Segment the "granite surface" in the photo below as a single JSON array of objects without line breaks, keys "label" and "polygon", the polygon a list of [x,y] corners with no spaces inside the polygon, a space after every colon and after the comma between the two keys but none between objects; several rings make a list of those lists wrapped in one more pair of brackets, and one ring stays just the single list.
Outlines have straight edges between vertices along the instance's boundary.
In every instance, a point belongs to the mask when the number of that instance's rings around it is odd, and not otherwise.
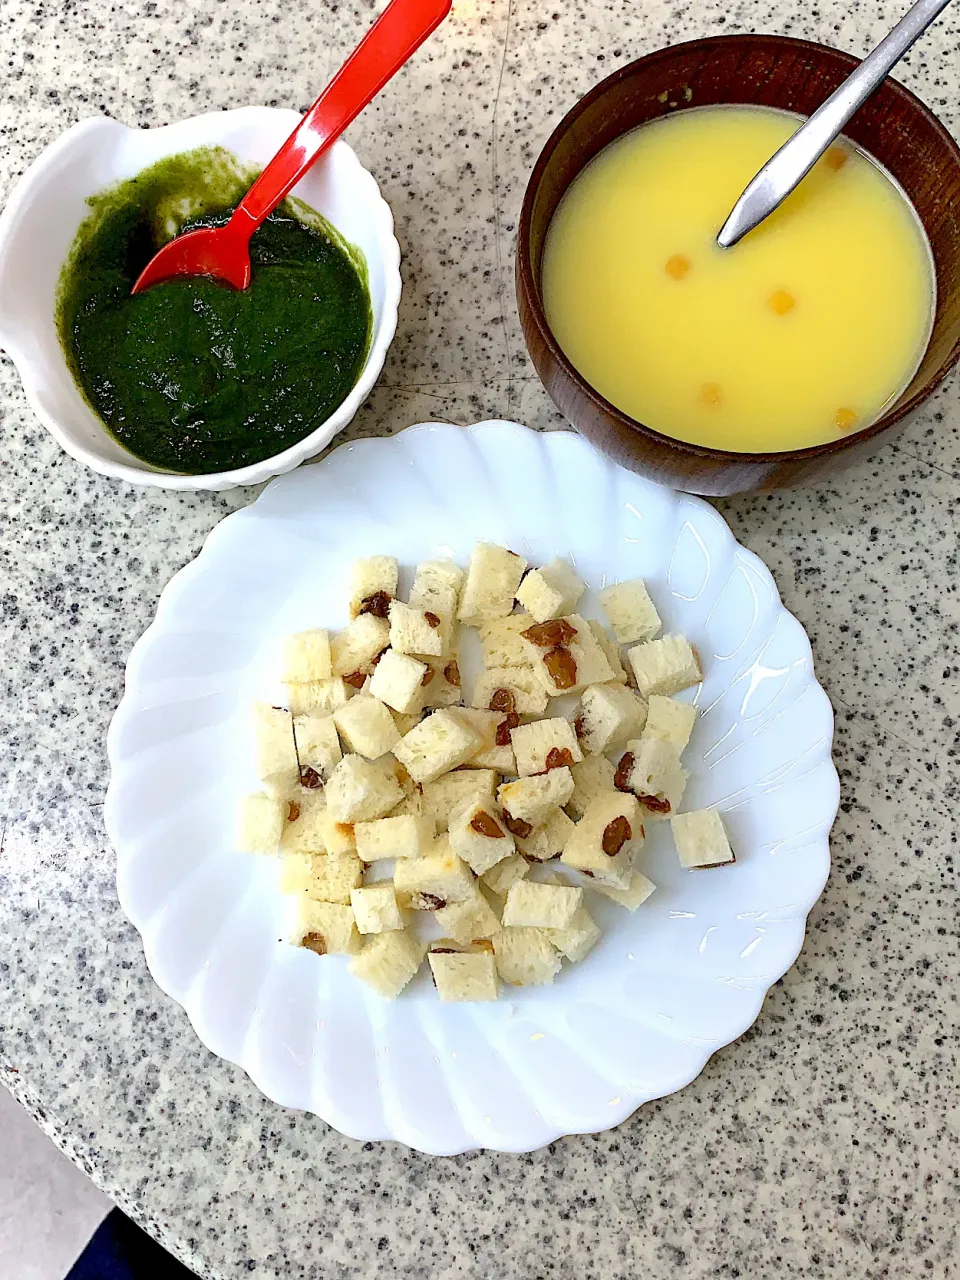
[{"label": "granite surface", "polygon": [[[836,756],[843,786],[831,877],[798,963],[772,991],[753,1030],[714,1058],[697,1081],[605,1135],[570,1138],[532,1155],[430,1159],[393,1144],[363,1146],[264,1100],[241,1072],[211,1057],[148,975],[137,935],[121,914],[100,813],[106,783],[105,730],[121,692],[123,661],[171,574],[195,555],[212,525],[255,493],[192,496],[136,489],[93,475],[62,453],[28,411],[11,365],[0,356],[0,574],[3,776],[0,852],[0,1077],[61,1145],[116,1201],[204,1277],[574,1277],[956,1276],[958,1175],[956,846],[957,839],[960,402],[951,382],[902,440],[828,488],[720,503],[737,536],[765,559],[812,640],[819,674],[837,712]],[[456,0],[454,15],[349,133],[395,210],[406,279],[398,332],[380,384],[348,434],[390,433],[423,418],[459,422],[504,415],[544,429],[561,425],[527,364],[513,304],[512,245],[525,176],[554,122],[600,77],[632,58],[679,37],[749,29],[813,37],[862,54],[893,21],[902,6],[821,0],[810,8],[778,0],[614,3],[548,0]],[[6,0],[0,11],[0,201],[36,153],[75,120],[99,111],[144,127],[247,102],[306,106],[369,17],[373,4],[255,0]],[[902,77],[957,132],[960,14],[950,11],[902,69]]]}]

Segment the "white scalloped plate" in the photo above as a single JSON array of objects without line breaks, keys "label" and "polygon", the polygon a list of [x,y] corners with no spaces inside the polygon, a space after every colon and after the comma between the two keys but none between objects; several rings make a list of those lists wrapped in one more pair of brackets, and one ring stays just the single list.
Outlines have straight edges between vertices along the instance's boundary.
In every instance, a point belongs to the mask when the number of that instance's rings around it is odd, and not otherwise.
[{"label": "white scalloped plate", "polygon": [[[568,1133],[602,1131],[695,1078],[712,1052],[743,1033],[757,1017],[766,991],[793,963],[829,868],[828,836],[838,806],[838,779],[831,760],[832,711],[814,676],[809,643],[760,560],[737,544],[723,520],[706,502],[661,488],[617,467],[574,434],[538,434],[511,423],[489,422],[467,429],[427,424],[388,439],[361,440],[272,483],[252,506],[225,519],[211,534],[201,554],[166,586],[154,622],[129,656],[124,697],[110,728],[106,825],[117,852],[119,901],[143,937],[147,963],[160,986],[183,1005],[205,1046],[245,1069],[264,1094],[283,1105],[313,1111],[344,1134],[364,1141],[392,1138],[429,1153],[449,1154],[480,1147],[530,1151]],[[343,957],[318,957],[282,942],[290,906],[276,891],[277,860],[234,853],[230,844],[237,793],[253,787],[247,705],[272,690],[279,637],[293,629],[344,623],[349,563],[355,556],[389,551],[407,565],[446,553],[465,563],[477,538],[503,542],[541,563],[556,554],[572,557],[591,588],[638,573],[647,580],[668,629],[682,631],[696,644],[705,668],[684,807],[720,806],[739,859],[733,867],[698,873],[681,871],[664,824],[651,824],[641,865],[659,889],[633,916],[592,894],[605,936],[583,964],[565,968],[553,986],[513,991],[492,1005],[442,1005],[424,974],[395,1002],[384,1001],[350,975]],[[583,611],[599,617],[591,592]]]}]

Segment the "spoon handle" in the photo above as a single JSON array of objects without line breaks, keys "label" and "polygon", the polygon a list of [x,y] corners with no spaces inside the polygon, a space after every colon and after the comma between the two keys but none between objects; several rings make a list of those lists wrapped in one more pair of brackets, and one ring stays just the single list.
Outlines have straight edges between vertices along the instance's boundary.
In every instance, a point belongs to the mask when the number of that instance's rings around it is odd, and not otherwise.
[{"label": "spoon handle", "polygon": [[717,242],[723,249],[734,246],[782,203],[827,149],[861,105],[872,95],[892,69],[951,0],[917,0],[892,30],[761,169],[744,190],[718,235]]}]

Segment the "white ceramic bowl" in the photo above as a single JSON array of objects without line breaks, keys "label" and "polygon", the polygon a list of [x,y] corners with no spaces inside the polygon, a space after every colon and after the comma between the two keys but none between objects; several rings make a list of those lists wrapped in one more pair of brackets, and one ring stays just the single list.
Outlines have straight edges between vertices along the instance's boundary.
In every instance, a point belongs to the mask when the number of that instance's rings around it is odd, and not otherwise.
[{"label": "white ceramic bowl", "polygon": [[373,316],[371,349],[357,383],[342,405],[323,424],[292,447],[264,461],[227,472],[188,476],[165,472],[138,460],[111,437],[81,394],[67,366],[56,331],[54,309],[59,274],[79,225],[88,213],[87,198],[163,158],[204,146],[221,145],[248,164],[262,165],[270,159],[301,117],[294,110],[249,107],[197,116],[166,127],[139,131],[102,116],[78,123],[44,151],[23,175],[0,216],[0,344],[14,360],[33,411],[67,452],[96,471],[133,482],[181,490],[219,490],[259,482],[288,471],[319,452],[350,422],[379,375],[396,327],[400,291],[399,248],[393,232],[393,216],[374,179],[347,144],[339,140],[291,192],[329,220],[366,257]]}]

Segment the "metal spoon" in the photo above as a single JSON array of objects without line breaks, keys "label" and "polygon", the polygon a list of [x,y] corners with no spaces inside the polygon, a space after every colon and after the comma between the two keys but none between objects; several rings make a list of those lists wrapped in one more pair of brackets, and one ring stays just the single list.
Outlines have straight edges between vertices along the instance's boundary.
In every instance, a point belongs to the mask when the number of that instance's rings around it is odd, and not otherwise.
[{"label": "metal spoon", "polygon": [[951,0],[918,0],[897,25],[758,172],[741,195],[719,233],[716,243],[723,248],[731,248],[770,215],[790,194],[828,148],[860,106],[873,94],[896,64],[940,14]]}]

